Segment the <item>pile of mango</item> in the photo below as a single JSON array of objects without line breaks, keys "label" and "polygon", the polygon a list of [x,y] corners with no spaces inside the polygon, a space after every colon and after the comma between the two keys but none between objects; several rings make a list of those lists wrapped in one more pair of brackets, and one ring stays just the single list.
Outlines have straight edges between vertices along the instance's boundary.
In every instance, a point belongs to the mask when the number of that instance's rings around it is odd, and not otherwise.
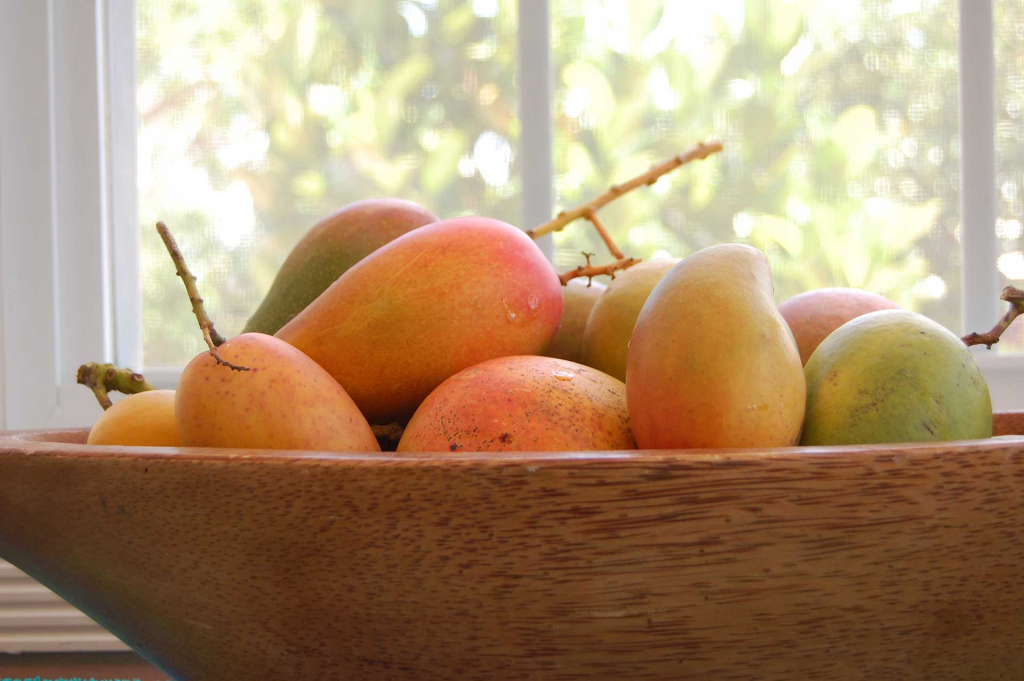
[{"label": "pile of mango", "polygon": [[769,261],[758,249],[738,244],[713,245],[682,259],[651,260],[622,271],[607,287],[578,278],[566,287],[534,241],[518,228],[492,218],[468,217],[442,220],[408,200],[372,199],[350,205],[317,224],[289,254],[267,296],[242,333],[219,346],[220,358],[246,370],[235,370],[206,351],[190,361],[174,391],[149,391],[127,396],[103,413],[89,435],[92,444],[379,452],[382,441],[372,426],[392,426],[398,451],[571,451],[761,447],[953,440],[991,437],[993,408],[982,372],[963,342],[939,324],[868,292],[849,289],[811,290],[776,307]]}]

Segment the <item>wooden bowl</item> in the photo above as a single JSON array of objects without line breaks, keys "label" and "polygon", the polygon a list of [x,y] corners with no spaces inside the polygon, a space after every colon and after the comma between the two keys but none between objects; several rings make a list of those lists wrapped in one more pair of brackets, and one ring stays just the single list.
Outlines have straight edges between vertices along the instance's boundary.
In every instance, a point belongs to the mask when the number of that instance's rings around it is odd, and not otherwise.
[{"label": "wooden bowl", "polygon": [[783,449],[380,456],[231,450],[87,447],[83,430],[12,433],[0,436],[0,556],[30,573],[176,678],[215,681],[303,679],[829,679],[1024,679],[1024,436],[1024,413],[996,417],[997,439],[936,444]]}]

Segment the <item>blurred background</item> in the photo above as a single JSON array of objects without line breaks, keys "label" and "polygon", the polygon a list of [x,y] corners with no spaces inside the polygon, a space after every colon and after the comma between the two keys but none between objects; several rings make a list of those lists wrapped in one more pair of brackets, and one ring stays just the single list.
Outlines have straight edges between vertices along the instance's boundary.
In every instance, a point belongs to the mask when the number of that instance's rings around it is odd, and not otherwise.
[{"label": "blurred background", "polygon": [[[710,4],[667,0],[551,0],[555,208],[571,207],[710,136],[725,142],[725,153],[681,169],[609,206],[601,215],[627,254],[643,258],[684,255],[716,242],[743,241],[765,250],[772,263],[778,299],[830,284],[867,288],[961,332],[958,101],[958,8],[956,0],[723,0]],[[418,202],[444,217],[477,212],[523,227],[520,193],[516,2],[505,0],[389,0],[382,2],[263,0],[209,3],[198,0],[138,0],[138,153],[144,365],[181,366],[202,348],[176,278],[166,275],[166,252],[149,226],[160,218],[170,223],[199,277],[223,333],[237,333],[262,297],[291,247],[314,222],[348,202],[371,196],[398,196]],[[1020,156],[1022,135],[1024,2],[996,2],[998,217],[999,271],[1007,284],[1024,279]],[[553,259],[560,270],[582,263],[581,250],[605,254],[591,227],[582,221],[555,235]],[[997,347],[1004,352],[1022,348],[1020,326]]]}]

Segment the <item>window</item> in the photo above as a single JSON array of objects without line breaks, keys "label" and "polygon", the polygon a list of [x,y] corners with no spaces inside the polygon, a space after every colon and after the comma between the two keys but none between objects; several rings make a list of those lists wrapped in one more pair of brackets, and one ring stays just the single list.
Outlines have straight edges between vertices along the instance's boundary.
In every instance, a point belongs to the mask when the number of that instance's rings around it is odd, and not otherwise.
[{"label": "window", "polygon": [[521,218],[515,153],[519,125],[515,77],[516,15],[514,4],[493,2],[423,3],[400,1],[337,4],[270,0],[242,3],[163,0],[138,0],[139,203],[142,232],[143,362],[148,366],[183,366],[203,346],[177,279],[166,275],[167,253],[151,226],[160,218],[169,224],[188,256],[220,329],[237,334],[262,298],[286,253],[313,223],[347,203],[369,196],[398,196],[423,204],[443,216],[480,212],[519,225]]},{"label": "window", "polygon": [[[876,290],[959,331],[989,327],[999,315],[998,287],[1024,279],[1021,233],[1023,181],[1015,163],[1024,81],[1017,75],[1024,11],[1019,0],[974,1],[964,11],[952,0],[723,0],[712,7],[664,0],[397,0],[361,4],[298,0],[204,3],[197,0],[101,0],[91,3],[4,3],[0,73],[5,91],[22,93],[0,104],[0,247],[6,418],[10,427],[88,423],[96,414],[89,395],[70,380],[78,363],[103,357],[144,369],[151,380],[171,384],[180,366],[202,348],[180,286],[151,226],[158,218],[169,222],[197,274],[221,331],[239,332],[293,243],[319,218],[348,202],[374,194],[414,199],[443,216],[481,212],[527,228],[707,136],[723,139],[725,153],[684,168],[608,207],[602,216],[628,254],[644,258],[686,254],[717,241],[744,241],[762,248],[772,261],[779,301],[806,288],[846,284]],[[1024,343],[1019,327],[994,352],[982,355],[999,408],[1014,405],[1009,377],[1024,363],[1011,353]],[[577,265],[582,251],[603,252],[591,230],[579,223],[554,236],[549,249],[558,268]]]},{"label": "window", "polygon": [[[802,291],[832,285],[862,287],[881,293],[954,329],[960,329],[959,196],[957,130],[957,6],[952,0],[917,2],[792,2],[731,0],[708,4],[652,1],[617,3],[555,1],[551,4],[554,36],[557,203],[575,204],[709,133],[724,141],[725,153],[663,178],[651,191],[634,193],[608,209],[606,220],[628,253],[647,258],[660,253],[680,257],[714,242],[743,241],[761,248],[771,258],[778,302]],[[574,266],[581,250],[599,250],[591,229],[580,223],[556,237],[555,262]]]}]

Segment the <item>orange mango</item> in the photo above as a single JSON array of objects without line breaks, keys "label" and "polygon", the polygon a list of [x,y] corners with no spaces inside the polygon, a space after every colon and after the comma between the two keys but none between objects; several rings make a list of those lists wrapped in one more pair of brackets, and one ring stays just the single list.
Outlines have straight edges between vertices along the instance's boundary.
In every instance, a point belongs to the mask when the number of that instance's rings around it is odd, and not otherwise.
[{"label": "orange mango", "polygon": [[313,226],[293,248],[279,270],[265,298],[247,323],[244,332],[275,333],[317,297],[355,263],[390,241],[422,225],[437,221],[438,217],[428,210],[410,201],[391,198],[374,198],[355,202],[336,211]]},{"label": "orange mango", "polygon": [[562,287],[553,268],[533,241],[520,230],[497,219],[466,217],[441,221],[418,228],[392,241],[353,266],[318,298],[276,334],[324,367],[347,391],[371,423],[381,424],[408,419],[427,395],[449,377],[467,367],[495,357],[543,353],[558,328],[563,308]]},{"label": "orange mango", "polygon": [[625,397],[625,386],[621,381],[584,365],[555,358],[532,356],[494,358],[464,370],[445,381],[426,398],[409,423],[397,451],[578,451],[635,449]]},{"label": "orange mango", "polygon": [[804,366],[823,340],[848,321],[867,313],[885,309],[899,309],[898,305],[880,295],[860,289],[836,287],[812,290],[797,295],[780,304],[778,309],[792,330]]},{"label": "orange mango", "polygon": [[362,452],[381,451],[369,425],[345,390],[323,369],[297,349],[278,339],[264,334],[248,333],[236,337],[221,345],[217,350],[224,361],[249,369],[241,372],[220,364],[207,351],[197,356],[183,370],[177,389],[175,409],[179,437],[183,446]]},{"label": "orange mango", "polygon": [[87,441],[90,445],[151,446],[169,447],[180,446],[175,417],[175,391],[167,390],[151,390],[123,397],[99,417],[90,431]]}]

